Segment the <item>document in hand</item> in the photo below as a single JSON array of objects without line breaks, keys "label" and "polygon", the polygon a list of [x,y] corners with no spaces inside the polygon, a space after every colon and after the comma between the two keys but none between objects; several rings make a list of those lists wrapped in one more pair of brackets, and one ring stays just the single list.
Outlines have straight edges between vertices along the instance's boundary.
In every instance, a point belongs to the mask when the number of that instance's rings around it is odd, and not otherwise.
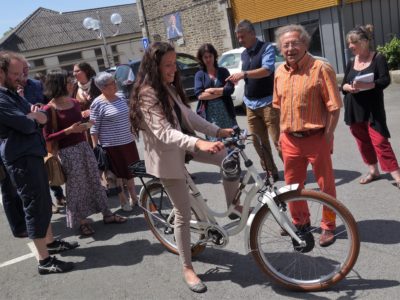
[{"label": "document in hand", "polygon": [[[354,82],[357,82],[370,83],[374,81],[374,73],[366,73],[368,74],[359,75],[354,78]],[[362,91],[367,90],[369,89],[360,89]]]}]

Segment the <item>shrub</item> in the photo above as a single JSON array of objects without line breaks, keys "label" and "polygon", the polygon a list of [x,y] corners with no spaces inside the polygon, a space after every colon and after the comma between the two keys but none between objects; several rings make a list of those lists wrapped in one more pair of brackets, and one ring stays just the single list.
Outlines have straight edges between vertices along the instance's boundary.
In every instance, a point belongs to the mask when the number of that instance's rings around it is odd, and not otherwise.
[{"label": "shrub", "polygon": [[383,46],[379,46],[377,47],[377,51],[385,56],[387,60],[389,67],[390,70],[399,69],[400,67],[400,39],[395,36],[394,36],[391,41],[387,43]]}]

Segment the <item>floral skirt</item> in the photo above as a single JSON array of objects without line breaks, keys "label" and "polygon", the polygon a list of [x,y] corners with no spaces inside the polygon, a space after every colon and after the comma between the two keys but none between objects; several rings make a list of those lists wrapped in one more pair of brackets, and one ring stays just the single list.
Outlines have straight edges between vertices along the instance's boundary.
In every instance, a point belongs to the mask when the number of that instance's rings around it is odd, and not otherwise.
[{"label": "floral skirt", "polygon": [[[215,100],[211,100],[207,101],[206,118],[207,121],[216,125],[221,128],[231,128],[236,125],[237,125],[237,123],[236,119],[231,117],[228,112],[224,103],[223,99],[217,99]],[[216,138],[207,136],[207,139],[215,142]]]},{"label": "floral skirt", "polygon": [[61,163],[67,179],[66,184],[66,212],[67,226],[71,228],[75,228],[80,225],[80,221],[95,213],[102,213],[106,215],[111,213],[108,207],[108,199],[104,187],[101,185],[99,172],[94,154],[88,143],[85,141],[69,147],[64,148],[59,150],[59,155]]}]

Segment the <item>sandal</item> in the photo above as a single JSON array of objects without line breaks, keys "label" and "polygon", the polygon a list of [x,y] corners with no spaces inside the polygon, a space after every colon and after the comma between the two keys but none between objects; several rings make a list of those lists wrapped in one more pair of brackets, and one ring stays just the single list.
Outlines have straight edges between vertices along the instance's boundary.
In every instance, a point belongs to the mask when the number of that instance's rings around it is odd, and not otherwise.
[{"label": "sandal", "polygon": [[380,178],[380,174],[377,175],[372,173],[368,173],[364,178],[360,179],[359,183],[362,184],[367,184],[373,181],[375,181],[379,179]]},{"label": "sandal", "polygon": [[112,223],[120,224],[125,223],[127,220],[128,219],[117,214],[113,213],[113,214],[106,216],[103,217],[103,220],[104,224],[114,224]]},{"label": "sandal", "polygon": [[62,207],[66,205],[66,201],[64,197],[60,197],[62,198],[58,198],[56,199],[57,205],[57,206],[61,206]]},{"label": "sandal", "polygon": [[87,223],[83,223],[85,224],[81,224],[79,228],[80,228],[80,232],[82,236],[90,236],[94,234],[95,232],[91,226]]}]

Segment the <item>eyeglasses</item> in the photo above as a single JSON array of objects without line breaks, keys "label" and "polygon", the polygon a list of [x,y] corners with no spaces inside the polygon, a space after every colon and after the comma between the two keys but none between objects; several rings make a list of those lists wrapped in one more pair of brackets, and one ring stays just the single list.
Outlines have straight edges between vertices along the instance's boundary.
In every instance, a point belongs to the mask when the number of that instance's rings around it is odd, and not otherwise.
[{"label": "eyeglasses", "polygon": [[282,49],[289,49],[290,47],[295,48],[296,48],[303,44],[301,41],[292,41],[294,42],[289,42],[281,45]]}]

